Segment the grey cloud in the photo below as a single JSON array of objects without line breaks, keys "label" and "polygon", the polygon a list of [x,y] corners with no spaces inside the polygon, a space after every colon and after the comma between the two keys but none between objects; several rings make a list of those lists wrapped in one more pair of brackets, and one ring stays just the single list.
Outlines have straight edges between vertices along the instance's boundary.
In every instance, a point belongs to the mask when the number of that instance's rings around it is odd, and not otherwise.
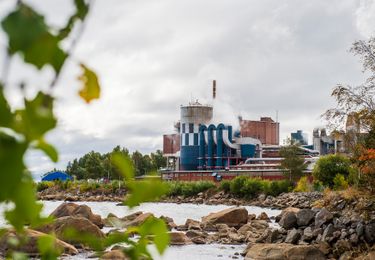
[{"label": "grey cloud", "polygon": [[[318,116],[335,103],[330,96],[331,89],[338,83],[358,84],[363,78],[359,60],[348,52],[352,42],[363,37],[364,31],[368,32],[375,15],[364,8],[370,5],[349,0],[315,1],[238,0],[176,1],[172,0],[150,1],[111,1],[97,0],[89,18],[86,30],[74,55],[75,61],[68,64],[54,93],[58,96],[56,111],[60,119],[60,128],[49,139],[58,146],[62,156],[60,165],[90,150],[107,151],[118,144],[145,152],[149,152],[161,147],[161,134],[173,131],[173,122],[179,118],[179,106],[190,101],[191,97],[198,98],[202,102],[211,102],[211,79],[218,80],[218,99],[214,107],[218,117],[235,124],[237,114],[241,113],[245,118],[256,119],[260,116],[275,116],[278,109],[282,139],[291,131],[302,129],[310,133],[314,126],[324,124]],[[103,87],[102,98],[88,106],[82,103],[77,96],[79,84],[75,81],[79,70],[76,60],[83,61],[98,72]],[[48,20],[60,25],[71,11],[70,2],[60,0],[46,3],[31,1],[39,9],[48,12]],[[50,75],[48,69],[36,78],[31,76],[34,71],[26,69],[26,80],[41,83]],[[30,157],[30,164],[45,163],[34,157]],[[17,63],[12,78],[19,76]],[[11,91],[10,96],[16,100],[17,92]]]}]

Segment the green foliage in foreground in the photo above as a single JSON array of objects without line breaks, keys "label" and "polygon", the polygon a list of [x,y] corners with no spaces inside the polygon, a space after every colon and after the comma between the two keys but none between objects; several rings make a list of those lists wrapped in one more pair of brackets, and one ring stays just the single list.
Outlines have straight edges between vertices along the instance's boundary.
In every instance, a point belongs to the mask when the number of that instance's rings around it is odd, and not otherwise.
[{"label": "green foliage in foreground", "polygon": [[[25,230],[26,225],[31,229],[48,223],[51,219],[41,216],[42,206],[36,199],[36,189],[41,190],[48,188],[48,183],[36,187],[24,162],[25,154],[31,150],[39,150],[43,152],[54,162],[58,161],[58,153],[54,147],[45,141],[45,135],[56,127],[57,119],[54,114],[54,98],[52,94],[65,63],[70,57],[77,42],[83,31],[85,19],[93,1],[73,0],[72,16],[67,18],[67,23],[61,28],[49,25],[43,15],[22,1],[17,1],[11,11],[0,18],[1,32],[6,38],[3,67],[0,78],[0,203],[8,202],[14,205],[7,210],[4,215],[7,222],[17,232],[17,236],[4,241],[4,248],[9,248],[5,259],[27,259],[26,252],[21,251],[28,239]],[[128,228],[125,232],[110,235],[103,239],[85,236],[71,231],[75,241],[79,241],[101,252],[113,244],[122,243],[126,244],[125,254],[132,259],[152,259],[147,247],[152,242],[161,255],[169,244],[169,238],[165,221],[151,217],[140,226]],[[124,177],[129,195],[123,203],[130,207],[159,198],[166,192],[167,188],[161,181],[146,180],[138,183],[133,180],[135,170],[126,155],[114,153],[109,159],[109,165],[115,167],[119,177]],[[16,62],[22,62],[35,68],[34,72],[48,67],[51,73],[46,74],[53,76],[47,90],[40,91],[33,97],[26,97],[25,93],[34,93],[29,91],[27,82],[19,83],[19,89],[7,83],[10,64],[16,55]],[[99,80],[94,71],[84,64],[72,58],[71,66],[78,65],[82,71],[78,78],[81,84],[79,95],[87,103],[100,97],[100,87]],[[40,237],[37,242],[41,259],[57,259],[61,252],[57,248],[54,236],[47,234]],[[24,98],[21,107],[12,107],[6,96],[6,92],[10,87]],[[60,183],[62,189],[69,189],[70,182]],[[22,82],[23,78],[12,79],[12,82]],[[44,86],[46,82],[38,82],[36,87]],[[76,32],[75,37],[70,37],[72,30]],[[36,74],[35,78],[39,79],[46,78]],[[5,232],[1,230],[0,240]],[[137,241],[132,237],[138,235]],[[73,30],[77,25],[81,27]],[[62,48],[66,46],[71,48]]]},{"label": "green foliage in foreground", "polygon": [[341,174],[345,178],[347,178],[352,170],[351,163],[350,159],[341,155],[336,154],[333,154],[320,157],[315,166],[313,170],[313,175],[315,180],[320,181],[324,185],[330,187],[334,187],[334,179],[337,174]]},{"label": "green foliage in foreground", "polygon": [[251,178],[244,176],[239,176],[230,181],[223,181],[220,186],[220,189],[224,190],[225,192],[230,193],[238,197],[250,199],[254,198],[261,194],[276,196],[282,193],[291,191],[293,184],[287,180],[273,181],[256,178]]}]

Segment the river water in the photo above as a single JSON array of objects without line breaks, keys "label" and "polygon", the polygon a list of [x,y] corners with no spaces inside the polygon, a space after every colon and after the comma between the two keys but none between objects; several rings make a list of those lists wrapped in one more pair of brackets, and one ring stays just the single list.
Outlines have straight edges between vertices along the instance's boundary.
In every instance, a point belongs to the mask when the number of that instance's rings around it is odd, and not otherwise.
[{"label": "river water", "polygon": [[[117,206],[115,202],[75,202],[78,204],[86,204],[92,209],[93,213],[101,215],[103,218],[112,213],[119,217],[125,216],[137,211],[149,212],[158,217],[162,215],[173,218],[177,225],[184,224],[187,218],[199,220],[210,213],[219,211],[231,207],[226,205],[213,205],[182,203],[184,204],[168,203],[144,203],[137,207],[130,209],[124,206]],[[170,260],[188,260],[192,259],[197,260],[225,259],[242,258],[242,257],[234,254],[243,252],[246,245],[227,245],[211,244],[209,245],[197,245],[175,246],[170,246],[166,251],[163,256],[159,256],[154,249],[150,249],[155,252],[153,255],[155,259]],[[258,216],[261,212],[265,212],[270,217],[278,215],[281,211],[277,210],[251,206],[243,206],[248,210],[249,214],[255,214]],[[48,215],[63,202],[61,201],[43,201],[44,206],[43,210],[44,214]],[[73,260],[83,259],[87,259],[88,255],[80,255],[64,258]],[[0,216],[0,227],[5,225],[4,218]],[[5,206],[0,206],[0,211],[4,210]]]}]

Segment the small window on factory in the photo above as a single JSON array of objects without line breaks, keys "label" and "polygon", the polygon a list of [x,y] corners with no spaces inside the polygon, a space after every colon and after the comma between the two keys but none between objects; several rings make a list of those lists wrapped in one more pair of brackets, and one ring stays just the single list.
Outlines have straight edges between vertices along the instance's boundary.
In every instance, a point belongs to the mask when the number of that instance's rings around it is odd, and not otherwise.
[{"label": "small window on factory", "polygon": [[189,134],[186,134],[185,137],[185,145],[189,145]]},{"label": "small window on factory", "polygon": [[189,133],[194,133],[194,124],[193,123],[189,123]]},{"label": "small window on factory", "polygon": [[182,133],[185,133],[185,123],[183,123],[182,126]]}]

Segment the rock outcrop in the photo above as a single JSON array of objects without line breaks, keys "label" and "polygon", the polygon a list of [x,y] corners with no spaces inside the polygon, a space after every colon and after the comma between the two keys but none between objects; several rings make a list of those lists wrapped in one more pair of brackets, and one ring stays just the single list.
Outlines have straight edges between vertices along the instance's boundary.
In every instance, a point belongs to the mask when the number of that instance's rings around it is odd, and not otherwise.
[{"label": "rock outcrop", "polygon": [[225,224],[229,226],[230,227],[234,227],[239,228],[243,225],[247,223],[248,219],[248,212],[245,208],[239,207],[234,207],[227,209],[214,213],[210,213],[208,216],[202,217],[202,222],[204,225],[211,224]]},{"label": "rock outcrop", "polygon": [[56,218],[59,218],[68,216],[83,217],[89,220],[100,228],[103,228],[104,224],[104,223],[100,215],[94,214],[91,210],[91,208],[86,205],[80,205],[73,203],[63,203],[53,211],[50,215]]},{"label": "rock outcrop", "polygon": [[48,233],[54,232],[58,238],[66,242],[70,243],[74,245],[80,245],[81,241],[80,242],[80,237],[74,238],[67,235],[70,230],[74,230],[75,233],[83,235],[84,234],[90,235],[97,238],[104,238],[105,236],[103,232],[99,229],[97,225],[93,224],[91,221],[86,218],[82,217],[77,217],[67,216],[56,219],[53,223],[40,228],[41,231]]},{"label": "rock outcrop", "polygon": [[267,260],[265,259],[274,260],[319,260],[325,260],[326,258],[324,254],[317,247],[310,245],[293,245],[283,243],[285,244],[255,244],[251,246],[248,250],[246,254],[245,259],[252,260]]},{"label": "rock outcrop", "polygon": [[169,232],[170,238],[170,245],[183,245],[192,244],[192,241],[190,239],[185,233],[181,232]]},{"label": "rock outcrop", "polygon": [[[46,235],[46,234],[35,230],[27,229],[26,234],[28,238],[27,242],[20,247],[8,243],[10,238],[17,238],[15,231],[11,230],[7,232],[1,237],[0,242],[0,253],[2,256],[6,256],[8,252],[13,250],[17,250],[26,254],[31,257],[38,257],[39,255],[38,245],[37,243],[39,238]],[[74,246],[67,243],[59,239],[55,239],[55,247],[60,251],[65,254],[69,255],[73,255],[78,254],[78,250]]]}]

